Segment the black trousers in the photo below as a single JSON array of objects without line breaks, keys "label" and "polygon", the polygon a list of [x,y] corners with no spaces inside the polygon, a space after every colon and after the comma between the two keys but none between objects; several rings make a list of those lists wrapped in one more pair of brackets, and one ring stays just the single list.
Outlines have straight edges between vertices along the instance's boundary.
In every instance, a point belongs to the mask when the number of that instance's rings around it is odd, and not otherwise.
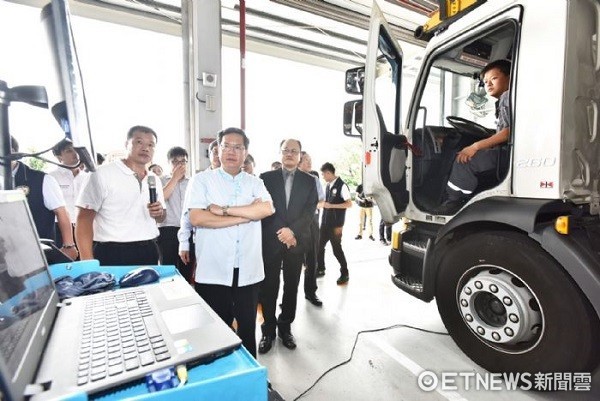
[{"label": "black trousers", "polygon": [[343,227],[328,227],[321,224],[320,230],[318,260],[318,269],[325,271],[325,265],[324,259],[325,251],[326,242],[331,242],[332,248],[334,255],[340,264],[340,271],[341,275],[349,275],[346,258],[341,245]]},{"label": "black trousers", "polygon": [[[297,295],[303,258],[305,254],[294,254],[284,249],[283,252],[273,257],[269,260],[264,260],[265,274],[265,278],[261,286],[261,300],[264,322],[261,327],[263,335],[275,336],[277,326],[280,331],[289,331],[291,324],[295,319],[297,300]],[[281,312],[276,320],[276,307],[280,284],[280,274],[283,269],[283,294]]]},{"label": "black trousers", "polygon": [[231,327],[235,318],[237,325],[237,334],[240,338],[245,348],[255,357],[257,356],[256,351],[256,339],[255,335],[258,298],[260,283],[239,287],[238,283],[239,269],[234,269],[234,278],[231,286],[195,283],[195,290],[220,317],[227,325]]},{"label": "black trousers", "polygon": [[385,224],[383,219],[380,220],[379,229],[379,237],[380,241],[386,239],[387,237],[387,241],[391,241],[391,237],[392,227],[391,225],[387,225]]},{"label": "black trousers", "polygon": [[148,241],[126,242],[95,242],[93,249],[94,257],[99,261],[101,266],[157,265],[158,261],[158,248],[155,240],[146,240]]},{"label": "black trousers", "polygon": [[[55,226],[54,228],[55,234],[54,239],[54,243],[57,248],[61,248],[63,244],[62,237],[62,235],[58,222],[55,222]],[[71,224],[72,228],[73,235],[73,239],[75,239],[75,235],[74,230],[75,229],[74,224]]]},{"label": "black trousers", "polygon": [[304,280],[304,294],[307,296],[314,296],[318,287],[317,284],[316,275],[319,241],[319,218],[316,213],[310,226],[311,242],[311,248],[305,253],[304,260],[305,265]]},{"label": "black trousers", "polygon": [[[159,263],[162,265],[174,265],[186,280],[186,281],[191,282],[193,271],[194,263],[192,263],[194,257],[188,266],[183,262],[179,256],[179,242],[177,236],[179,228],[180,227],[169,226],[165,227],[159,227],[159,231],[160,233],[157,241],[159,249]],[[190,253],[195,251],[190,242],[190,244]]]}]

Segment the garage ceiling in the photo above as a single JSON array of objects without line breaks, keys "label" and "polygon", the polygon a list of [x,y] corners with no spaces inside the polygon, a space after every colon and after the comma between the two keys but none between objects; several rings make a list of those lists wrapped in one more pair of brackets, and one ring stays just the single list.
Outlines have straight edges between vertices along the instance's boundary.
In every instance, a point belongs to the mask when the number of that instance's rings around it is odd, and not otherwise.
[{"label": "garage ceiling", "polygon": [[[341,69],[363,64],[366,51],[367,30],[372,0],[246,0],[246,20],[247,50]],[[181,35],[181,18],[182,0],[70,0],[70,7],[73,14],[156,31]],[[427,21],[427,14],[437,9],[437,0],[378,0],[379,4],[391,25],[395,36],[403,45],[405,52],[410,53],[424,46],[424,42],[414,39],[413,31]],[[221,0],[223,41],[224,45],[235,47],[239,45],[239,0]],[[47,1],[41,0],[11,0],[20,3],[41,6]]]}]

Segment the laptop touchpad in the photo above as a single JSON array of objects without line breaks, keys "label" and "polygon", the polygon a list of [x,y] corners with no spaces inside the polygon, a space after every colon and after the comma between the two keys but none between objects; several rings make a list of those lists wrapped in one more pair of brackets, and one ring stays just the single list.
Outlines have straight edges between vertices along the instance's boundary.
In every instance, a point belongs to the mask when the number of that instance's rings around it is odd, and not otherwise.
[{"label": "laptop touchpad", "polygon": [[183,280],[174,280],[170,281],[162,281],[158,287],[160,289],[167,300],[174,300],[181,299],[192,296],[196,296],[196,292],[188,283]]},{"label": "laptop touchpad", "polygon": [[171,334],[176,334],[195,329],[209,324],[215,321],[213,318],[205,309],[201,304],[194,304],[189,306],[163,311],[161,314],[168,329]]}]

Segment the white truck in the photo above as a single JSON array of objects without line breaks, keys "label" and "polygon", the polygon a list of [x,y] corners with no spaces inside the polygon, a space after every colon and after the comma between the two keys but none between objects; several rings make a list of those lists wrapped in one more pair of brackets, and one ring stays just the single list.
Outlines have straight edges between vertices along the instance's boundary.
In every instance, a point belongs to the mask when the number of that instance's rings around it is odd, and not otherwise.
[{"label": "white truck", "polygon": [[[390,263],[393,268],[392,283],[425,302],[436,299],[440,315],[454,341],[475,362],[492,372],[590,372],[598,365],[600,352],[600,197],[598,186],[600,175],[600,2],[593,0],[509,0],[473,1],[467,10],[450,10],[460,0],[451,0],[435,25],[419,32],[429,38],[404,125],[401,120],[402,53],[378,7],[374,4],[365,66],[346,72],[346,92],[362,95],[362,99],[345,104],[344,129],[348,135],[361,135],[364,149],[363,183],[365,193],[374,197],[385,221],[394,225]],[[505,58],[512,62],[510,85],[510,141],[501,148],[497,170],[479,178],[477,190],[467,204],[452,215],[439,214],[439,209],[457,151],[495,131],[494,101],[482,92],[478,74],[488,62]]]}]

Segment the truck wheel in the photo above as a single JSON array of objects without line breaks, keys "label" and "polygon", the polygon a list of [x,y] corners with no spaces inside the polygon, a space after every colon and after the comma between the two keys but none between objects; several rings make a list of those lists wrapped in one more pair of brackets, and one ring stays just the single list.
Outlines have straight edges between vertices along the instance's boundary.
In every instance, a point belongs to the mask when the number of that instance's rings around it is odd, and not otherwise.
[{"label": "truck wheel", "polygon": [[479,365],[492,372],[591,372],[598,363],[599,355],[599,319],[589,303],[577,286],[552,257],[543,250],[539,244],[525,235],[507,231],[495,231],[466,236],[451,241],[439,267],[436,282],[436,294],[438,309],[445,325],[453,339],[463,352]]}]

